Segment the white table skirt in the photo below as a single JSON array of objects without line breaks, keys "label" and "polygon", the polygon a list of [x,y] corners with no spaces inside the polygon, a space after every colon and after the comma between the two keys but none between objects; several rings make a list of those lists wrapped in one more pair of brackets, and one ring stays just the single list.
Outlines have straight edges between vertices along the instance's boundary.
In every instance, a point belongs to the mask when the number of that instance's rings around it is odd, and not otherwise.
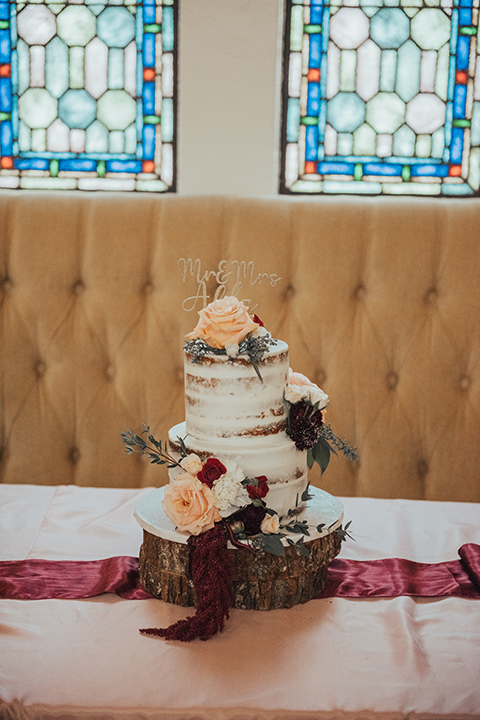
[{"label": "white table skirt", "polygon": [[[308,720],[447,718],[480,718],[480,601],[457,598],[426,600],[405,597],[376,600],[326,598],[290,609],[265,612],[233,610],[224,631],[207,642],[171,643],[139,635],[139,627],[164,627],[193,611],[156,600],[123,600],[111,594],[87,600],[0,601],[0,718],[121,718],[125,720]],[[36,558],[78,560],[98,559],[116,555],[137,555],[143,533],[132,515],[139,498],[150,490],[134,490],[0,485],[0,560]],[[351,530],[356,540],[344,542],[341,557],[361,560],[388,557],[402,557],[423,562],[456,560],[458,548],[465,543],[480,543],[480,504],[343,498],[346,521],[352,520]]]}]

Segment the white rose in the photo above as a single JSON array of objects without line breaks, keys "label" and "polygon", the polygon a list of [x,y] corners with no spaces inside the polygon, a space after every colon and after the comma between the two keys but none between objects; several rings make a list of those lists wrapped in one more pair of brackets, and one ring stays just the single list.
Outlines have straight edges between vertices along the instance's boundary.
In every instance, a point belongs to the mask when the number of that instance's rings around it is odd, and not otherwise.
[{"label": "white rose", "polygon": [[278,514],[271,515],[267,514],[262,521],[260,529],[263,534],[278,534],[280,527],[280,522]]},{"label": "white rose", "polygon": [[319,403],[319,410],[324,409],[328,404],[328,395],[315,384],[310,381],[306,376],[300,373],[296,373],[289,369],[288,383],[285,389],[284,396],[286,401],[294,404],[303,400],[309,402],[313,405]]},{"label": "white rose", "polygon": [[227,356],[231,358],[235,358],[238,356],[239,352],[239,345],[235,343],[229,343],[225,344],[225,349]]},{"label": "white rose", "polygon": [[258,327],[258,328],[250,333],[250,337],[254,338],[263,337],[269,334],[265,327],[261,326]]},{"label": "white rose", "polygon": [[203,465],[199,457],[195,454],[190,454],[183,458],[180,462],[181,467],[188,473],[194,477],[196,476],[198,472],[202,469]]},{"label": "white rose", "polygon": [[225,517],[233,512],[234,509],[247,505],[250,501],[248,494],[242,483],[244,479],[244,475],[241,469],[231,460],[222,461],[226,468],[226,472],[218,479],[214,483],[212,489],[215,496],[215,505],[219,510],[222,517]]}]

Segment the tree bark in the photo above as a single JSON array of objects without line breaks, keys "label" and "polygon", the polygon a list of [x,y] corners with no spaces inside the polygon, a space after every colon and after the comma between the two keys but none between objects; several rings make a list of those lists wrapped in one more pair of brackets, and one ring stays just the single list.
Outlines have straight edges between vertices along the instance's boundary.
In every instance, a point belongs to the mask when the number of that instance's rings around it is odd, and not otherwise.
[{"label": "tree bark", "polygon": [[[233,607],[243,609],[267,610],[292,607],[297,604],[306,602],[314,598],[324,589],[329,564],[340,551],[341,541],[337,533],[333,532],[325,536],[303,543],[310,553],[308,557],[303,556],[296,547],[286,545],[284,555],[279,557],[265,552],[254,554],[242,549],[229,549],[232,565]],[[189,549],[188,545],[164,539],[144,530],[144,537],[140,552],[140,580],[145,589],[154,596],[165,601],[184,606],[195,606],[196,596],[192,581],[188,578]]]}]

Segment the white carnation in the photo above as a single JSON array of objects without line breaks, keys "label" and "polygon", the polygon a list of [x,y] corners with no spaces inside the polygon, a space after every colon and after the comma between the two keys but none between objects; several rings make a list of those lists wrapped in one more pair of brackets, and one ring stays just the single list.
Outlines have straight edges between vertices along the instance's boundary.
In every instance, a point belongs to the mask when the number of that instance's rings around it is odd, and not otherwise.
[{"label": "white carnation", "polygon": [[250,501],[248,494],[242,483],[244,479],[244,475],[241,469],[231,460],[222,461],[226,468],[226,472],[219,479],[214,482],[213,487],[215,498],[215,505],[219,510],[222,517],[226,517],[236,509],[247,505]]},{"label": "white carnation", "polygon": [[305,376],[299,373],[293,373],[290,369],[288,383],[285,389],[284,394],[285,400],[293,404],[303,401],[309,402],[312,406],[319,402],[319,411],[328,406],[328,395],[323,390],[313,383]]}]

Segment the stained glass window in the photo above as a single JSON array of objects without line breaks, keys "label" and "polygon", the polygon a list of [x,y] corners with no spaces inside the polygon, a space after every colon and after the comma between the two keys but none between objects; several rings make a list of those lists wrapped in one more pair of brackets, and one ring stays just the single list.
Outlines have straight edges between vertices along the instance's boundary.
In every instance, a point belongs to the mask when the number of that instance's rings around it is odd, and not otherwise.
[{"label": "stained glass window", "polygon": [[69,0],[65,2],[0,0],[0,188],[38,189],[127,190],[162,192],[175,189],[175,126],[176,0]]},{"label": "stained glass window", "polygon": [[480,49],[478,45],[479,0],[287,0],[285,46],[281,192],[302,193],[469,196],[478,194],[480,183]]}]

